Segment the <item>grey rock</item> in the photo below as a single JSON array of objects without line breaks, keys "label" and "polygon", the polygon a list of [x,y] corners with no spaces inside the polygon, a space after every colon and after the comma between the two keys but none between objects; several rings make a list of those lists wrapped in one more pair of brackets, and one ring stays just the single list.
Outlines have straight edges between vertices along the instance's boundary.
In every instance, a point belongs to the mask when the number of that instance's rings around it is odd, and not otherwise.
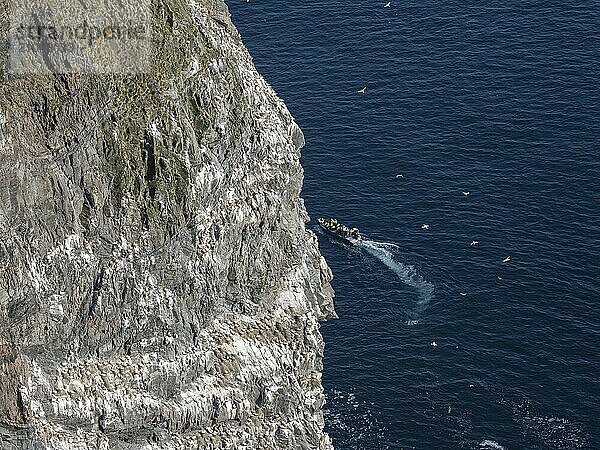
[{"label": "grey rock", "polygon": [[[322,341],[318,321],[334,317],[330,270],[318,250],[316,236],[305,227],[308,216],[300,197],[303,175],[299,155],[305,139],[282,101],[256,71],[222,0],[164,0],[153,3],[152,28],[157,34],[151,72],[133,76],[85,74],[16,77],[5,75],[0,91],[0,449],[159,449],[217,448],[264,449],[288,448],[329,449],[332,443],[323,431]],[[7,0],[0,9],[2,23],[7,23]]]}]

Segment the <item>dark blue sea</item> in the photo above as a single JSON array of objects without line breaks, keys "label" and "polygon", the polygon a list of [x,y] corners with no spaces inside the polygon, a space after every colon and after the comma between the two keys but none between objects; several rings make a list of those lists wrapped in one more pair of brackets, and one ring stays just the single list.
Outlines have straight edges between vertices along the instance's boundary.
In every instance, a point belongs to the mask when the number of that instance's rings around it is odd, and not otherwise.
[{"label": "dark blue sea", "polygon": [[593,1],[391,1],[375,1],[309,2],[228,0],[233,18],[262,75],[275,88],[305,132],[307,144],[302,154],[306,181],[303,194],[316,232],[315,218],[332,215],[361,230],[367,238],[362,246],[350,247],[319,234],[320,247],[334,273],[338,319],[322,324],[325,350],[326,427],[338,449],[600,449],[600,3]]}]

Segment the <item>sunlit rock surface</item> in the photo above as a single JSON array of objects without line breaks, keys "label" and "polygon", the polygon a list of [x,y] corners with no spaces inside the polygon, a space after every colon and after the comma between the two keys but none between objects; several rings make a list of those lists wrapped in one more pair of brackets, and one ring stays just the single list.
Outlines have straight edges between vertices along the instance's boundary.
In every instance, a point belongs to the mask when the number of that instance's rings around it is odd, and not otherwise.
[{"label": "sunlit rock surface", "polygon": [[[144,448],[261,449],[282,448],[327,449],[332,446],[323,431],[322,342],[318,321],[334,316],[329,268],[319,253],[315,236],[304,227],[308,217],[300,197],[303,175],[299,159],[304,137],[283,103],[257,73],[222,1],[163,0],[153,3],[152,28],[158,37],[150,72],[133,76],[73,75],[6,77],[0,84],[0,449],[130,449]],[[2,22],[6,22],[7,3],[2,1]]]}]

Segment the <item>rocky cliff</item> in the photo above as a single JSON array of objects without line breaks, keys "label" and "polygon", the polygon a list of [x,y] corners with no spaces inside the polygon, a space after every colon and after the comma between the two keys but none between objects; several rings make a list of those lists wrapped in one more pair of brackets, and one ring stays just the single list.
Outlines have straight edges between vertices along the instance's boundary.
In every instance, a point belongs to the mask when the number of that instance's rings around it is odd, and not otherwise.
[{"label": "rocky cliff", "polygon": [[[323,347],[318,321],[334,316],[329,269],[318,251],[315,235],[304,227],[308,217],[300,197],[303,175],[299,159],[304,137],[285,106],[256,71],[222,0],[157,0],[152,3],[153,57],[149,71],[133,75],[79,74],[4,75],[0,92],[0,449],[220,449],[331,448],[323,429],[321,372]],[[7,23],[8,4],[2,0],[0,22]]]}]

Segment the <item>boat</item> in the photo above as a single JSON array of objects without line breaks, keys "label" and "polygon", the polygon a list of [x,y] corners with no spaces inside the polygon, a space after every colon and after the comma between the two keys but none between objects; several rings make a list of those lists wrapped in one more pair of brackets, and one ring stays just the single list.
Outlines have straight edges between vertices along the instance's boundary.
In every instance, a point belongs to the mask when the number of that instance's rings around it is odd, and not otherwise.
[{"label": "boat", "polygon": [[362,237],[359,230],[356,228],[350,228],[344,225],[335,218],[319,218],[318,221],[319,224],[322,229],[335,237],[349,244],[354,245],[361,241]]}]

